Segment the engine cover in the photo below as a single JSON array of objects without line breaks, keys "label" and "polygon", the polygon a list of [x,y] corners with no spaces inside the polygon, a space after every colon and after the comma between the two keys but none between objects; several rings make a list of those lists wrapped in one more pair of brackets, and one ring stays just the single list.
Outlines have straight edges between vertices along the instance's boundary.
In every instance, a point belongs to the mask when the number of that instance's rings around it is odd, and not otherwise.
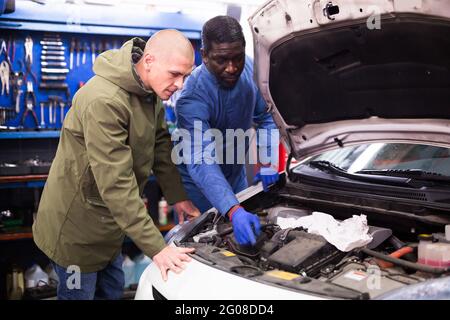
[{"label": "engine cover", "polygon": [[288,237],[294,239],[269,256],[268,261],[271,266],[280,269],[297,273],[305,273],[309,276],[314,276],[319,273],[323,267],[336,261],[341,259],[345,254],[329,243],[321,236],[310,234],[304,231],[291,231]]}]

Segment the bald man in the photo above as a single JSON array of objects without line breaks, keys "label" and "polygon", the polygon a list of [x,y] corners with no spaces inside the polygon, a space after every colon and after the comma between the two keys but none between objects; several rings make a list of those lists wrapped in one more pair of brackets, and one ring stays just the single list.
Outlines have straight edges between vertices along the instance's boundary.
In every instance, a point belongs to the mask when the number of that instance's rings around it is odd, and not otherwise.
[{"label": "bald man", "polygon": [[185,77],[192,71],[194,63],[194,51],[189,41],[179,31],[165,30],[157,33],[146,43],[137,37],[125,43],[120,50],[106,51],[97,58],[93,68],[95,75],[74,96],[72,106],[66,117],[61,132],[58,148],[43,191],[33,231],[35,244],[49,257],[59,278],[57,293],[59,299],[118,299],[122,297],[124,284],[121,249],[125,235],[129,236],[140,249],[160,268],[162,277],[166,281],[169,270],[180,273],[190,259],[188,255],[194,249],[167,247],[159,231],[148,214],[141,197],[145,185],[151,172],[155,175],[168,202],[174,205],[181,221],[193,218],[201,214],[188,199],[179,174],[170,157],[172,146],[164,118],[164,109],[160,99],[166,100],[177,90],[182,88]]}]

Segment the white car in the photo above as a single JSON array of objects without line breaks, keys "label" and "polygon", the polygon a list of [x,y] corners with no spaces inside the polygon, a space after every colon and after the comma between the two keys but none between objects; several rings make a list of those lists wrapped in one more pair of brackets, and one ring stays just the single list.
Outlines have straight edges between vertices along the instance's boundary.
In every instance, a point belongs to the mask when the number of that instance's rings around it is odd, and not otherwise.
[{"label": "white car", "polygon": [[250,187],[239,195],[242,206],[260,217],[262,231],[254,247],[246,247],[236,244],[230,222],[212,209],[195,220],[178,227],[167,238],[173,245],[197,248],[182,274],[169,273],[168,281],[164,282],[157,267],[151,263],[140,279],[136,299],[431,299],[450,299],[450,110],[450,2],[419,0],[331,0],[274,0],[266,3],[249,19],[254,41],[256,81],[273,115],[291,157],[299,164],[289,166],[286,175],[265,194],[260,185]]}]

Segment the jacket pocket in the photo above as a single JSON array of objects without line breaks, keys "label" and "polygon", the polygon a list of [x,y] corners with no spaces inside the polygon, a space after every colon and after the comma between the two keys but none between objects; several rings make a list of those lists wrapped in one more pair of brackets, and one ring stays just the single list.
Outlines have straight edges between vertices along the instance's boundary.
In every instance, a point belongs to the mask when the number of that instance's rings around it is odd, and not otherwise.
[{"label": "jacket pocket", "polygon": [[106,204],[103,201],[100,197],[96,198],[98,197],[87,196],[89,197],[86,197],[86,202],[91,205],[93,206],[97,206],[107,208]]},{"label": "jacket pocket", "polygon": [[81,183],[81,192],[83,200],[90,205],[94,206],[107,208],[107,207],[100,195],[99,191],[90,166],[88,165],[83,176]]}]

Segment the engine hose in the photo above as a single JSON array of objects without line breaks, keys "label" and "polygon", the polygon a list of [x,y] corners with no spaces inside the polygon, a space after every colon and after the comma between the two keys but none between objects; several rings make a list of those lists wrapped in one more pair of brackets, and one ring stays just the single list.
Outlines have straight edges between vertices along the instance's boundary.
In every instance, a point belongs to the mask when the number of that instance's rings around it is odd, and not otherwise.
[{"label": "engine hose", "polygon": [[[406,246],[403,247],[388,255],[391,257],[398,258],[400,258],[404,256],[413,252],[413,248]],[[393,267],[393,264],[389,262],[384,261],[380,259],[378,259],[377,264],[382,268],[389,268]]]},{"label": "engine hose", "polygon": [[[393,235],[387,240],[394,246],[395,250],[399,250],[407,246],[412,248],[416,248],[418,246],[415,244],[408,244],[408,245]],[[402,255],[402,259],[412,262],[418,261],[417,260],[417,255],[413,253],[414,251],[413,252]]]},{"label": "engine hose", "polygon": [[415,263],[392,257],[372,250],[366,248],[362,248],[361,252],[374,257],[406,268],[410,268],[419,271],[436,274],[442,274],[450,272],[450,267],[444,268],[435,267],[431,267],[426,265]]}]

